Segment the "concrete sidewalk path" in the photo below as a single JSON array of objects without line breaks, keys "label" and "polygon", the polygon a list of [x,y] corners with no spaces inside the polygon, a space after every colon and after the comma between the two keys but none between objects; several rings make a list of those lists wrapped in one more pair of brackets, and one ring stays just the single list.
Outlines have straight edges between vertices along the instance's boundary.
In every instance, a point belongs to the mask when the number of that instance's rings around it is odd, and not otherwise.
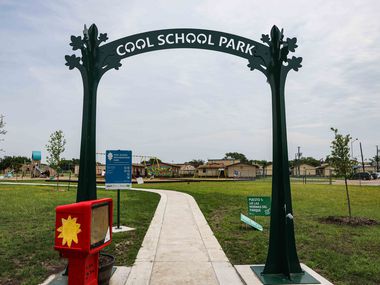
[{"label": "concrete sidewalk path", "polygon": [[132,190],[153,192],[161,195],[161,199],[157,207],[156,211],[137,256],[135,263],[132,267],[126,284],[131,285],[155,284],[166,285],[174,284],[178,285],[183,284],[224,284],[228,285],[243,284],[238,274],[227,258],[214,235],[193,197],[184,193],[166,190],[140,189],[135,188]]}]

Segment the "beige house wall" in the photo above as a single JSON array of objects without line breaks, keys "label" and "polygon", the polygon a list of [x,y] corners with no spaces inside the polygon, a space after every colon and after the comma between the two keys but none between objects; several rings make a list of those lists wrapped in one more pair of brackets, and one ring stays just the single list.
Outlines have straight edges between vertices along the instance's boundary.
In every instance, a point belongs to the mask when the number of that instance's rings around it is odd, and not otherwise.
[{"label": "beige house wall", "polygon": [[[202,169],[198,169],[198,176],[201,177],[218,177],[219,173],[218,168],[200,168]],[[205,173],[204,171],[205,169]]]},{"label": "beige house wall", "polygon": [[138,166],[132,165],[132,176],[135,177],[145,177],[146,175],[146,171],[144,166]]},{"label": "beige house wall", "polygon": [[79,174],[79,165],[75,165],[74,168],[74,175],[78,176]]},{"label": "beige house wall", "polygon": [[179,170],[179,175],[182,176],[193,176],[195,174],[196,168],[194,166],[190,165],[183,165]]},{"label": "beige house wall", "polygon": [[273,166],[272,164],[267,166],[264,168],[264,174],[268,176],[272,176],[273,170]]},{"label": "beige house wall", "polygon": [[292,170],[292,175],[297,175],[297,174],[302,176],[304,175],[311,176],[315,176],[316,174],[316,168],[313,166],[305,164],[301,164],[299,167],[300,172],[298,174],[298,166],[294,167]]},{"label": "beige house wall", "polygon": [[[252,178],[256,177],[257,166],[254,166],[242,164],[238,164],[236,165],[232,165],[227,168],[227,177],[232,178],[236,177],[240,178]],[[235,171],[237,171],[238,175],[236,176],[235,175]]]},{"label": "beige house wall", "polygon": [[337,175],[336,174],[336,173],[333,167],[325,167],[322,172],[323,176]]},{"label": "beige house wall", "polygon": [[101,176],[103,171],[105,172],[106,166],[104,165],[96,165],[96,174],[97,176]]}]

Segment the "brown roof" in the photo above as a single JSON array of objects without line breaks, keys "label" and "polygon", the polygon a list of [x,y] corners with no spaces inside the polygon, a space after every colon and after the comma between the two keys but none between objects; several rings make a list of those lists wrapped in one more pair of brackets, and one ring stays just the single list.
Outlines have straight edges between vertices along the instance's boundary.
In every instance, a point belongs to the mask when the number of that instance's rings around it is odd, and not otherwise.
[{"label": "brown roof", "polygon": [[179,168],[181,167],[176,164],[172,164],[164,162],[159,162],[158,164],[160,165],[161,164],[173,167],[178,168]]},{"label": "brown roof", "polygon": [[182,170],[195,170],[195,167],[192,165],[188,164],[184,164],[179,168]]},{"label": "brown roof", "polygon": [[213,163],[215,164],[207,164],[201,165],[197,168],[200,169],[212,169],[219,168],[223,168],[226,166],[223,164],[217,164]]},{"label": "brown roof", "polygon": [[316,167],[316,169],[332,168],[334,168],[332,166],[326,163],[324,164],[323,164],[319,166]]},{"label": "brown roof", "polygon": [[242,163],[238,162],[240,163],[236,163],[229,165],[227,165],[226,168],[233,166],[240,165],[251,166],[259,168],[259,165],[255,164],[250,164]]},{"label": "brown roof", "polygon": [[132,166],[137,167],[144,168],[145,166],[145,165],[137,163],[132,163]]}]

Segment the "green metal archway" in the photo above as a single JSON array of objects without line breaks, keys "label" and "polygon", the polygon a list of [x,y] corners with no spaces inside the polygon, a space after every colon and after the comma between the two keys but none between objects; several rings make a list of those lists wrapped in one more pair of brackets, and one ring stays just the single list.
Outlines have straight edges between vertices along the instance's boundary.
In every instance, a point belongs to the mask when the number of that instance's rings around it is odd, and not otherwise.
[{"label": "green metal archway", "polygon": [[121,60],[128,57],[157,50],[179,48],[192,48],[212,50],[227,53],[247,59],[250,70],[258,70],[264,74],[271,88],[272,96],[273,140],[273,169],[272,198],[269,247],[267,259],[263,272],[264,276],[279,274],[291,279],[293,274],[303,274],[296,251],[289,172],[284,91],[285,83],[288,72],[292,69],[296,71],[301,67],[302,57],[288,57],[289,52],[294,52],[297,47],[297,38],[288,38],[284,40],[283,31],[273,26],[270,35],[262,35],[261,43],[242,37],[222,32],[199,29],[174,29],[160,30],[142,33],[122,38],[106,44],[100,45],[108,40],[107,34],[103,33],[98,34],[98,28],[94,24],[88,29],[84,29],[84,36],[71,36],[71,45],[74,50],[80,50],[82,56],[66,55],[66,65],[71,69],[76,68],[81,72],[84,89],[84,96],[79,178],[76,202],[97,199],[95,166],[96,160],[96,115],[97,87],[104,73],[112,69],[119,69],[121,65]]}]

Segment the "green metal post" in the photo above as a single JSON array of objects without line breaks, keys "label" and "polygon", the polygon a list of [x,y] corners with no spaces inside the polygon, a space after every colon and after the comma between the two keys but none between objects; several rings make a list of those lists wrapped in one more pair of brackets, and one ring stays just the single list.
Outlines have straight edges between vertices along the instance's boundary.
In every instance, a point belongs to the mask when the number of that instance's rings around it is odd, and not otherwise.
[{"label": "green metal post", "polygon": [[[286,58],[290,50],[293,52],[297,46],[295,38],[291,39],[283,40],[283,33],[275,25],[271,31],[271,35],[263,35],[261,40],[269,45],[270,55],[270,62],[267,61],[265,74],[270,85],[272,94],[273,153],[272,201],[271,210],[270,233],[268,254],[264,269],[261,273],[265,275],[276,274],[281,274],[290,279],[290,273],[302,273],[296,249],[294,233],[293,212],[292,208],[289,169],[286,125],[285,102],[284,90],[287,73],[292,69],[296,71],[301,67],[302,58],[293,57],[290,59]],[[250,65],[251,69],[259,69],[255,63],[250,61]]]},{"label": "green metal post", "polygon": [[97,88],[101,77],[104,72],[97,64],[99,44],[106,40],[106,34],[101,34],[98,38],[98,30],[94,24],[88,29],[85,26],[83,38],[79,36],[71,36],[71,45],[74,51],[80,49],[83,57],[78,57],[74,54],[65,56],[66,60],[66,65],[71,69],[76,68],[80,71],[82,78],[84,90],[82,126],[79,174],[77,196],[76,202],[97,199],[96,186],[96,114]]},{"label": "green metal post", "polygon": [[83,78],[84,90],[83,116],[82,119],[82,128],[81,145],[80,158],[79,177],[78,181],[77,202],[81,201],[97,199],[96,188],[96,139],[96,95],[98,82],[94,80],[94,76],[90,74],[90,75]]},{"label": "green metal post", "polygon": [[293,220],[286,216],[293,213],[292,209],[289,170],[287,140],[285,108],[284,90],[285,76],[281,74],[281,63],[277,62],[269,76],[269,82],[272,92],[272,107],[273,111],[272,115],[273,125],[273,166],[272,189],[272,199],[270,229],[270,235],[268,255],[263,274],[275,274],[282,273],[286,276],[290,277],[290,273],[297,273],[302,272],[298,259],[295,245]]}]

